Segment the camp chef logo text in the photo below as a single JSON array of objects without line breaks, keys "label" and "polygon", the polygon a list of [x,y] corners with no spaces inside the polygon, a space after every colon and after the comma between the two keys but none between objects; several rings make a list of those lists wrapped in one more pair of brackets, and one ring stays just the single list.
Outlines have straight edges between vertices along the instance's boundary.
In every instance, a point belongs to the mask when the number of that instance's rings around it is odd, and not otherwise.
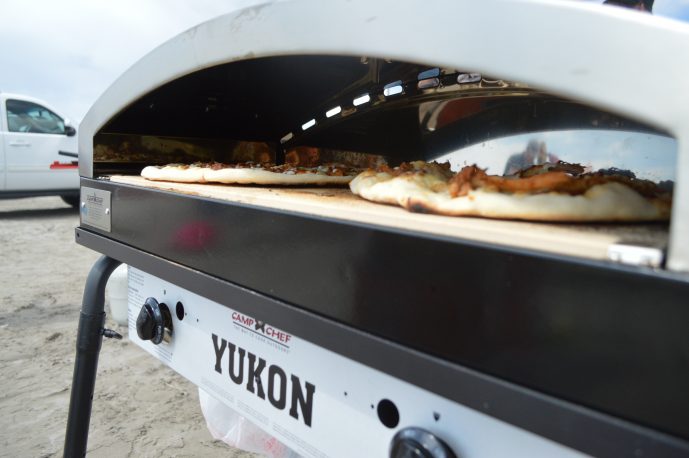
[{"label": "camp chef logo text", "polygon": [[289,334],[272,327],[264,322],[242,314],[238,312],[233,312],[232,317],[233,323],[255,334],[266,337],[268,339],[284,349],[288,349],[292,336]]},{"label": "camp chef logo text", "polygon": [[87,195],[87,202],[99,205],[102,205],[103,201],[103,198],[96,196],[94,192],[94,195]]},{"label": "camp chef logo text", "polygon": [[[268,365],[264,359],[212,333],[212,341],[215,354],[215,363],[214,370],[221,375],[225,369],[232,382],[239,386],[244,386],[246,390],[263,400],[267,399],[272,406],[279,410],[284,410],[289,402],[289,415],[297,420],[301,419],[305,425],[311,427],[313,407],[313,397],[315,390],[315,385],[305,381],[303,387],[299,377],[293,374],[287,375],[281,367],[273,364]],[[223,357],[226,353],[227,355],[223,365]]]}]

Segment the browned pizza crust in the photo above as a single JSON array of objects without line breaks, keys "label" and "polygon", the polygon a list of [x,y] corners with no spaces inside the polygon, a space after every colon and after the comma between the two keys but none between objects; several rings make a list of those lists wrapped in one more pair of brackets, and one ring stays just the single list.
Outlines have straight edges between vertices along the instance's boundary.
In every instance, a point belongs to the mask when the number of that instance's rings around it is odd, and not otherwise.
[{"label": "browned pizza crust", "polygon": [[660,221],[669,219],[671,205],[671,195],[652,182],[621,175],[597,173],[583,173],[583,168],[570,163],[509,177],[493,176],[475,166],[466,166],[456,174],[448,173],[447,166],[413,162],[394,169],[380,168],[363,172],[350,183],[350,189],[356,194],[368,200],[383,203],[399,205],[410,211],[455,216],[478,216],[482,217],[539,221],[604,222]]}]

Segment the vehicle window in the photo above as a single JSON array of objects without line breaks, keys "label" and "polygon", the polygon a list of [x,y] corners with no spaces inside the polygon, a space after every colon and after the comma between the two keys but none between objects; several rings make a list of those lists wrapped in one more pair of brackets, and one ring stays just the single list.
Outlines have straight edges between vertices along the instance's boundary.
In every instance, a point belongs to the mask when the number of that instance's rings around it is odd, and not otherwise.
[{"label": "vehicle window", "polygon": [[65,129],[64,120],[53,112],[42,106],[34,103],[20,100],[8,99],[6,102],[8,125],[9,131],[14,132],[40,133],[59,134],[65,134]]}]

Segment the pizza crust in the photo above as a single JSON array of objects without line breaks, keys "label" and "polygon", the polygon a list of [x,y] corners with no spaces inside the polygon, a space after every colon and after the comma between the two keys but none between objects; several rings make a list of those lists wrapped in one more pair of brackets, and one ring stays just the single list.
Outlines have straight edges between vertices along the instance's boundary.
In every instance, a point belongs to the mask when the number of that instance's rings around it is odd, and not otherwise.
[{"label": "pizza crust", "polygon": [[170,165],[165,167],[149,166],[145,167],[141,172],[141,176],[147,179],[157,181],[169,181],[187,183],[204,183],[204,169],[202,168],[191,166],[186,166]]},{"label": "pizza crust", "polygon": [[330,175],[319,171],[317,166],[303,173],[287,172],[275,172],[258,167],[224,168],[215,170],[209,167],[201,167],[193,165],[168,165],[166,166],[147,166],[141,171],[141,176],[147,179],[157,181],[166,181],[188,183],[212,183],[235,184],[280,185],[346,185],[355,177],[351,175]]},{"label": "pizza crust", "polygon": [[668,220],[670,212],[670,202],[662,200],[646,198],[627,186],[614,182],[593,186],[583,194],[575,195],[554,192],[534,194],[518,193],[506,193],[477,189],[471,190],[466,196],[452,197],[447,187],[435,182],[435,188],[428,187],[428,177],[416,175],[393,176],[369,170],[361,174],[350,183],[351,191],[370,201],[398,205],[412,212],[431,213],[453,216],[475,216],[493,218],[559,222],[611,222]]},{"label": "pizza crust", "polygon": [[354,178],[351,176],[330,176],[325,174],[311,173],[296,173],[292,174],[286,173],[279,173],[253,168],[237,168],[235,169],[228,168],[217,170],[208,169],[204,175],[205,182],[213,182],[229,184],[235,183],[240,184],[279,185],[302,185],[347,184]]}]

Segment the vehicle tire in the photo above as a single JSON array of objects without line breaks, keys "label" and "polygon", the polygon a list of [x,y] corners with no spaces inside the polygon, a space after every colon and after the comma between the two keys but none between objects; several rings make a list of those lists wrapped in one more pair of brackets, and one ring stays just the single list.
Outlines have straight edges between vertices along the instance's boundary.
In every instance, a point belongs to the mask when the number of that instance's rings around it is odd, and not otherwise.
[{"label": "vehicle tire", "polygon": [[61,197],[62,200],[69,205],[74,208],[78,208],[79,206],[80,200],[80,196],[76,195],[66,195]]}]

